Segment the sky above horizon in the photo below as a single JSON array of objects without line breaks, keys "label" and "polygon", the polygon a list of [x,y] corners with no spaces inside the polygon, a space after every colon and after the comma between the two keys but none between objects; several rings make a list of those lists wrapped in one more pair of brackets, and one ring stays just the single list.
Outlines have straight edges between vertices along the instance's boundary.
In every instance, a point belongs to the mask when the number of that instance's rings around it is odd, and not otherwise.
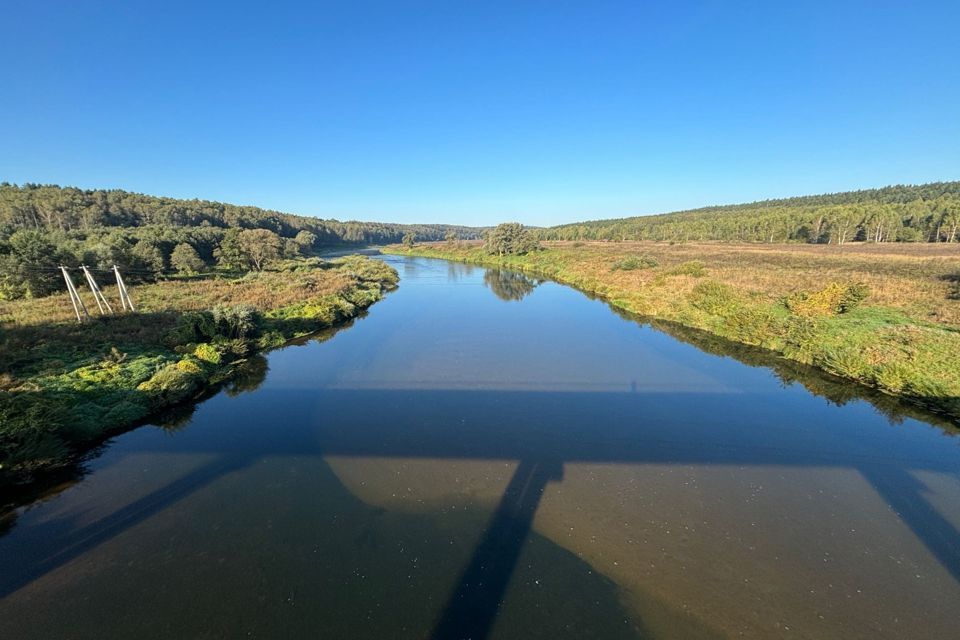
[{"label": "sky above horizon", "polygon": [[0,29],[0,181],[123,189],[156,195],[217,200],[327,218],[485,225],[513,219],[536,226],[671,211],[700,206],[960,178],[960,37],[960,1],[667,2],[488,1],[484,2],[182,2],[5,0]]}]

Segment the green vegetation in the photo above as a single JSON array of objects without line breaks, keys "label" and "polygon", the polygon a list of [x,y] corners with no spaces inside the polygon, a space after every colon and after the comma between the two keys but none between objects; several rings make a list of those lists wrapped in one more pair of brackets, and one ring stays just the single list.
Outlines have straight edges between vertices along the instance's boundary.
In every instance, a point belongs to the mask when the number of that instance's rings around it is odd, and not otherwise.
[{"label": "green vegetation", "polygon": [[871,190],[763,201],[749,204],[718,206],[667,214],[595,221],[559,226],[538,231],[538,236],[545,240],[723,241],[738,242],[843,244],[854,241],[875,242],[960,242],[960,181],[912,186],[900,185]]},{"label": "green vegetation", "polygon": [[[709,332],[722,338],[771,350],[786,358],[879,389],[960,420],[960,309],[954,291],[960,268],[955,248],[945,244],[846,246],[616,243],[557,243],[542,250],[521,255],[491,255],[483,246],[419,245],[413,249],[390,247],[391,252],[449,259],[520,271],[553,279],[607,299],[612,306],[635,314]],[[624,270],[623,264],[639,266]]]},{"label": "green vegetation", "polygon": [[40,297],[62,289],[63,283],[57,266],[77,267],[82,264],[105,271],[118,264],[128,283],[151,282],[166,273],[194,274],[217,269],[223,271],[262,270],[275,261],[310,255],[325,246],[398,242],[406,235],[428,241],[451,237],[463,239],[478,238],[481,230],[447,225],[403,225],[325,220],[215,202],[153,197],[116,190],[85,190],[28,184],[20,186],[0,182],[0,300]]},{"label": "green vegetation", "polygon": [[539,245],[531,232],[519,223],[504,223],[484,233],[484,247],[489,254],[501,256],[510,255],[523,255],[538,249]]},{"label": "green vegetation", "polygon": [[198,395],[237,372],[252,354],[343,322],[381,298],[384,291],[396,285],[397,273],[383,262],[356,255],[326,263],[316,258],[275,263],[271,268],[234,278],[192,278],[136,287],[132,292],[139,312],[98,317],[81,324],[72,319],[72,309],[65,295],[0,303],[0,483],[22,478],[34,471],[65,463],[86,447],[169,406]]}]

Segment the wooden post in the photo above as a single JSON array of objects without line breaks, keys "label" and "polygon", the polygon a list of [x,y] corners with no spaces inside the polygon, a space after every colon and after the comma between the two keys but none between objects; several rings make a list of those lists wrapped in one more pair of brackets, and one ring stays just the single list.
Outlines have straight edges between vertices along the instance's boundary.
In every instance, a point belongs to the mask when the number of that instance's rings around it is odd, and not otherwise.
[{"label": "wooden post", "polygon": [[91,273],[85,265],[82,265],[81,268],[86,277],[88,285],[93,293],[101,314],[105,314],[104,307],[111,314],[113,314],[113,310],[109,303],[103,295]]},{"label": "wooden post", "polygon": [[118,290],[120,294],[121,302],[125,310],[129,306],[129,311],[135,311],[134,305],[119,271],[117,266],[113,264],[113,270],[115,274]]},{"label": "wooden post", "polygon": [[78,322],[82,322],[81,309],[84,317],[89,317],[87,310],[72,281],[65,266],[60,266],[66,285]]}]

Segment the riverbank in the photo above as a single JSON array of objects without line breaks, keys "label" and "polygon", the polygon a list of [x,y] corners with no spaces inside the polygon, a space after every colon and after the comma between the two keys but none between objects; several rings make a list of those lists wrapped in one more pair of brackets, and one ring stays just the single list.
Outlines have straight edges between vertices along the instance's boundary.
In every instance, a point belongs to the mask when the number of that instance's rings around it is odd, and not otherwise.
[{"label": "riverbank", "polygon": [[94,317],[88,322],[77,324],[67,296],[59,296],[0,303],[0,485],[29,478],[35,472],[67,464],[92,445],[171,406],[197,396],[231,378],[253,355],[350,320],[379,299],[399,282],[396,272],[385,263],[359,255],[326,262],[316,259],[289,261],[272,270],[233,278],[184,279],[140,286],[131,291],[138,312]]},{"label": "riverbank", "polygon": [[612,306],[646,317],[656,318],[699,329],[732,341],[764,348],[787,358],[869,386],[960,421],[960,275],[960,256],[954,247],[853,246],[606,243],[552,243],[541,250],[520,256],[491,256],[478,244],[432,243],[408,247],[390,246],[385,252],[437,258],[512,269],[555,280],[607,300]]}]

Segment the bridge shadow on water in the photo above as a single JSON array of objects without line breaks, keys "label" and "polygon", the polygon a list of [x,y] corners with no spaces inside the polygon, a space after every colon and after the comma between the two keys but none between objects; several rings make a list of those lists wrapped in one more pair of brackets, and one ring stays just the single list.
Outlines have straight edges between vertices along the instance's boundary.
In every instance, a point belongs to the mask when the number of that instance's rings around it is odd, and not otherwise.
[{"label": "bridge shadow on water", "polygon": [[[840,420],[832,428],[801,428],[819,416],[792,417],[770,396],[679,393],[485,391],[372,389],[289,390],[261,389],[255,402],[245,402],[240,410],[230,405],[242,397],[223,402],[214,418],[228,423],[213,433],[179,431],[176,454],[202,454],[208,462],[92,523],[78,524],[81,514],[30,524],[31,544],[5,561],[0,581],[0,597],[8,596],[217,481],[266,457],[322,457],[516,461],[516,470],[437,621],[432,638],[486,638],[492,630],[546,487],[552,482],[562,482],[566,463],[855,469],[860,473],[953,579],[960,583],[960,531],[930,503],[925,486],[915,477],[917,472],[934,472],[959,478],[955,447],[939,447],[939,456],[902,446],[905,429],[877,428],[876,438],[852,440]],[[125,455],[169,453],[145,438],[140,446],[125,446]],[[450,424],[450,416],[468,406],[473,414],[467,424]],[[522,425],[512,422],[519,412],[531,418]],[[755,407],[747,418],[743,406]],[[399,424],[397,416],[410,416]]]}]

